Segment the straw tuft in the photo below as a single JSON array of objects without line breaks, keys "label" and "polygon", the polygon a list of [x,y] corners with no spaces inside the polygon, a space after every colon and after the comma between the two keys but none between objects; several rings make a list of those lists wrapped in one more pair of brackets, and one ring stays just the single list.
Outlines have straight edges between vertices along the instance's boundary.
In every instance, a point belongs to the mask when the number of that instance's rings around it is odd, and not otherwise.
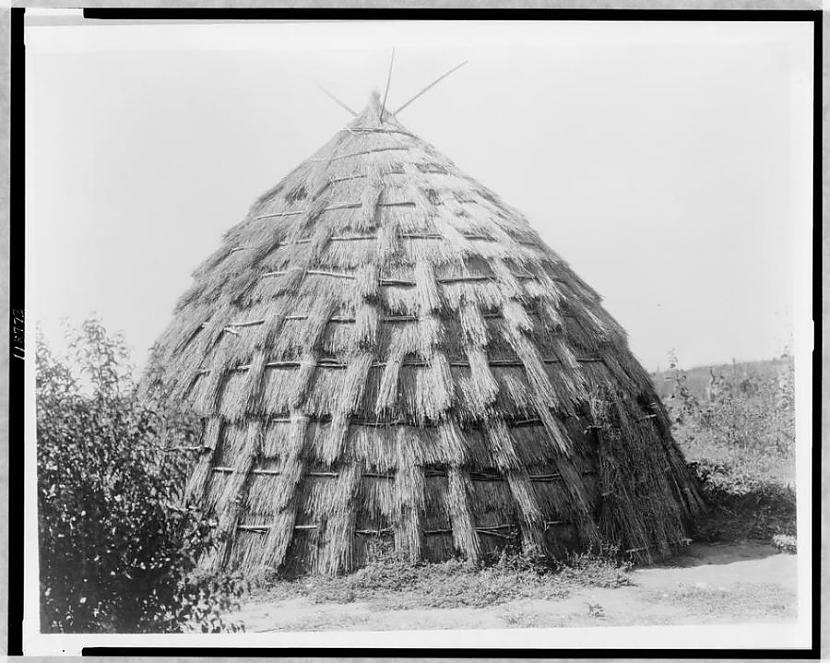
[{"label": "straw tuft", "polygon": [[441,306],[441,302],[437,284],[432,266],[427,262],[422,260],[415,264],[415,277],[416,287],[421,312],[428,312],[438,311]]},{"label": "straw tuft", "polygon": [[416,465],[416,450],[413,445],[414,439],[402,427],[397,435],[396,454],[397,464],[395,478],[394,515],[397,526],[395,530],[395,547],[412,561],[417,561],[421,555],[421,534],[425,495],[425,482],[422,468]]},{"label": "straw tuft", "polygon": [[462,471],[456,466],[449,468],[448,477],[448,491],[447,496],[448,508],[452,525],[453,542],[457,549],[468,559],[474,562],[480,558],[480,547],[469,502],[468,495],[472,492],[472,488],[468,473]]},{"label": "straw tuft", "polygon": [[353,334],[354,342],[354,351],[362,349],[372,349],[376,346],[378,332],[380,323],[380,313],[377,305],[365,302],[356,307],[355,316],[355,325]]},{"label": "straw tuft", "polygon": [[356,511],[354,502],[360,488],[362,468],[359,464],[351,464],[343,467],[339,471],[337,481],[327,514],[326,523],[326,540],[322,566],[323,573],[334,575],[342,571],[349,571],[353,568],[354,558],[353,547]]},{"label": "straw tuft", "polygon": [[202,436],[202,442],[203,446],[200,457],[197,461],[195,467],[188,480],[184,494],[186,502],[198,504],[203,498],[210,473],[213,458],[221,437],[223,422],[220,417],[212,417],[206,421]]}]

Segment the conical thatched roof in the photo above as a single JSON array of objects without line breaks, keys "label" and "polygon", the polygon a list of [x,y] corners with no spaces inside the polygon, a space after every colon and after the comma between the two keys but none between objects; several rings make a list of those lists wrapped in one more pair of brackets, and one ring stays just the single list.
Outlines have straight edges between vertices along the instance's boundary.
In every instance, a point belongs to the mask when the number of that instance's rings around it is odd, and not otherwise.
[{"label": "conical thatched roof", "polygon": [[165,382],[205,418],[202,446],[196,449],[188,494],[216,514],[219,551],[210,564],[249,569],[262,567],[331,572],[359,567],[371,546],[393,546],[414,558],[441,560],[458,553],[473,559],[512,540],[554,554],[603,542],[616,544],[642,558],[665,555],[686,536],[687,517],[699,507],[698,498],[649,377],[629,351],[623,330],[600,305],[600,298],[545,244],[521,215],[386,113],[381,119],[376,96],[364,112],[254,204],[246,219],[227,233],[222,246],[195,273],[195,284],[180,298],[173,321],[158,344]]}]

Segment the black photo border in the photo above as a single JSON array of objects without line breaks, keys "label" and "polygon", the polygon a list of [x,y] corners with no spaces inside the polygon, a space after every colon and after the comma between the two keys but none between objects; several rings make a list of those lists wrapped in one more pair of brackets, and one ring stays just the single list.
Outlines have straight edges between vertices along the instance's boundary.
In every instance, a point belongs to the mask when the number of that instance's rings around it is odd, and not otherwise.
[{"label": "black photo border", "polygon": [[[118,8],[83,8],[84,19],[126,22],[130,21],[355,20],[429,20],[622,21],[744,21],[807,22],[813,24],[813,262],[814,286],[812,306],[814,330],[813,369],[812,511],[811,515],[813,599],[811,621],[811,647],[800,649],[640,649],[613,650],[593,648],[526,649],[352,648],[150,647],[85,647],[83,656],[209,656],[260,657],[319,656],[343,658],[373,656],[416,658],[446,657],[593,658],[617,657],[653,659],[657,658],[788,659],[820,659],[821,515],[821,459],[822,253],[822,10],[723,9],[719,10],[669,9],[615,9],[389,8]],[[24,269],[25,233],[25,66],[24,7],[10,9],[10,173],[9,398],[9,506],[8,630],[7,654],[22,656],[24,499],[23,371],[25,274]]]}]

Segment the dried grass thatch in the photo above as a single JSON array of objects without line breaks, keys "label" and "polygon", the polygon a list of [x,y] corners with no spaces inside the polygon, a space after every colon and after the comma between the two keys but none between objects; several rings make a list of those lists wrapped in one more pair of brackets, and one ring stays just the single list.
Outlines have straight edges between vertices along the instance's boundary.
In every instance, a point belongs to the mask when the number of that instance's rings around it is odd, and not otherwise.
[{"label": "dried grass thatch", "polygon": [[385,113],[374,103],[341,133],[255,203],[246,219],[226,234],[224,245],[195,272],[195,283],[178,302],[174,320],[159,342],[164,379],[205,418],[205,432],[186,494],[215,514],[221,547],[204,564],[336,573],[361,565],[373,540],[395,547],[413,559],[442,559],[457,553],[474,560],[510,541],[557,556],[571,548],[610,542],[645,560],[665,555],[685,538],[690,517],[701,505],[648,377],[629,352],[623,330],[600,306],[599,297],[544,243],[520,215]]}]

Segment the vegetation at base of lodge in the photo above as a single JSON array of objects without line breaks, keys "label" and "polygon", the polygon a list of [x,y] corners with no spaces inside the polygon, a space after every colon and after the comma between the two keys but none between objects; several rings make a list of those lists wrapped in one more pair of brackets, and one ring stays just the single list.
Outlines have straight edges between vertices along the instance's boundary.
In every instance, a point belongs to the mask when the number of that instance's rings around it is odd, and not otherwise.
[{"label": "vegetation at base of lodge", "polygon": [[178,454],[163,453],[166,442],[185,443],[193,437],[196,424],[185,414],[155,399],[138,399],[123,340],[109,336],[99,321],[89,320],[78,330],[67,330],[69,359],[58,358],[39,337],[36,352],[36,395],[41,621],[42,632],[217,632],[242,630],[243,626],[222,617],[237,605],[246,587],[241,579],[226,575],[207,575],[196,572],[197,560],[213,542],[210,525],[194,507],[176,506],[186,467]]},{"label": "vegetation at base of lodge", "polygon": [[673,434],[687,461],[698,477],[711,510],[698,521],[696,539],[710,541],[755,539],[774,544],[783,550],[795,551],[796,518],[794,369],[793,358],[786,355],[774,360],[681,370],[673,357],[669,371],[654,375],[656,387],[672,418]]},{"label": "vegetation at base of lodge", "polygon": [[291,580],[282,580],[267,574],[252,579],[253,592],[259,600],[274,602],[303,596],[315,603],[347,603],[371,601],[376,609],[488,607],[519,599],[560,599],[568,597],[576,587],[591,587],[614,588],[631,584],[627,572],[631,564],[622,560],[615,549],[594,553],[573,553],[562,561],[539,557],[519,550],[504,548],[499,552],[474,563],[459,558],[436,563],[412,562],[400,554],[377,554],[367,565],[353,573],[339,576],[306,576]]},{"label": "vegetation at base of lodge", "polygon": [[[197,424],[158,394],[148,399],[138,399],[122,340],[110,337],[98,322],[90,321],[69,334],[71,361],[58,359],[40,340],[37,349],[38,498],[39,506],[42,628],[44,632],[117,632],[234,631],[244,627],[227,619],[249,587],[257,598],[278,599],[302,596],[319,603],[386,602],[391,607],[482,607],[522,599],[566,598],[575,587],[619,587],[629,584],[630,558],[614,548],[576,554],[557,562],[510,548],[484,555],[476,564],[457,559],[436,563],[414,563],[384,549],[380,539],[368,565],[352,574],[278,579],[272,572],[246,579],[197,571],[198,558],[214,544],[210,524],[194,506],[178,506],[185,467],[180,454],[163,453],[163,447],[192,445]],[[795,553],[794,430],[793,367],[791,358],[753,364],[680,371],[675,360],[670,371],[653,376],[671,417],[674,435],[700,482],[710,508],[697,522],[696,539],[712,541],[762,540]]]}]

